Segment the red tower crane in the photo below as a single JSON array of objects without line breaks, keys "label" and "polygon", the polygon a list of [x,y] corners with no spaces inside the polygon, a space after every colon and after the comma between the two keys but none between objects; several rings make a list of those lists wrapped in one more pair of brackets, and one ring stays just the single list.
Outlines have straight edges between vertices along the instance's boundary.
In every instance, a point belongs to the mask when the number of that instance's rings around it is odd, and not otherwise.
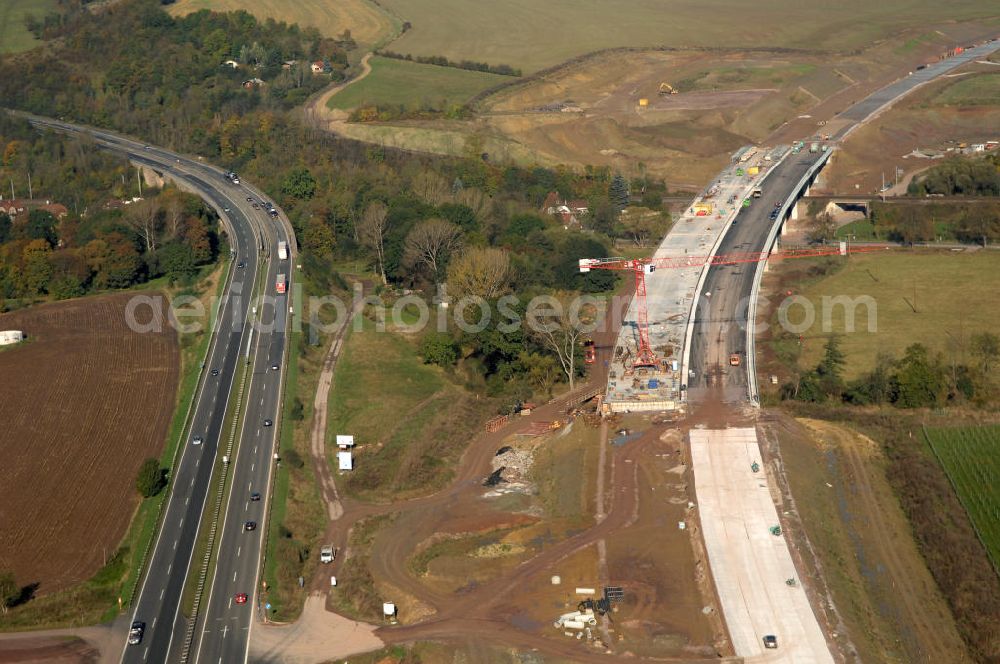
[{"label": "red tower crane", "polygon": [[772,259],[806,258],[882,251],[888,248],[884,246],[870,246],[852,247],[842,241],[839,246],[828,246],[757,252],[740,252],[698,256],[694,255],[674,256],[635,259],[617,258],[579,259],[580,272],[588,272],[593,269],[632,271],[635,277],[635,296],[637,300],[637,324],[639,338],[634,367],[658,367],[658,359],[649,342],[645,276],[659,269],[667,269],[751,263]]}]

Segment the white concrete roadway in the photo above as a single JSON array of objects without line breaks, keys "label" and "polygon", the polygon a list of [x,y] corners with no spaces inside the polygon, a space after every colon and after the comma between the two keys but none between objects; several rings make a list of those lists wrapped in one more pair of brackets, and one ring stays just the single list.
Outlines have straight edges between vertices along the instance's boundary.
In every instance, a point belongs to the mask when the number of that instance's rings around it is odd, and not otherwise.
[{"label": "white concrete roadway", "polygon": [[[767,662],[795,664],[833,664],[834,660],[795,569],[785,536],[773,536],[768,529],[779,524],[777,510],[771,497],[754,428],[735,428],[723,430],[692,429],[690,436],[697,502],[706,549],[725,619],[736,654],[750,662]],[[768,634],[777,636],[778,650],[764,649],[763,637]],[[755,474],[751,466],[755,461],[762,466]],[[790,577],[797,581],[794,587],[785,583]]]}]

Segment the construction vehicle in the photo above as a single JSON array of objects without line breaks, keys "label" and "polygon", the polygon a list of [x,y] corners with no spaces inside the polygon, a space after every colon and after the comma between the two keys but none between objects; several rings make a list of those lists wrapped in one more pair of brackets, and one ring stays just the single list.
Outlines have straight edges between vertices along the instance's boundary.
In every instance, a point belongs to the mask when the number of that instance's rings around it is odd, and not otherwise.
[{"label": "construction vehicle", "polygon": [[662,81],[659,87],[659,95],[678,94],[678,91],[672,86],[668,83]]},{"label": "construction vehicle", "polygon": [[740,366],[741,360],[739,353],[732,353],[729,357],[729,362],[730,366],[736,367]]}]

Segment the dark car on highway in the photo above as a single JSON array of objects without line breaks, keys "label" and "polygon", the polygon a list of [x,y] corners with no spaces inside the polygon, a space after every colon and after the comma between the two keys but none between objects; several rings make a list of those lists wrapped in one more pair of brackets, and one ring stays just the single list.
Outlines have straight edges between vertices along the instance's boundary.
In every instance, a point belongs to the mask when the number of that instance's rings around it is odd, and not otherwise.
[{"label": "dark car on highway", "polygon": [[244,525],[244,530],[247,531],[253,531],[255,530],[257,525],[256,522],[252,521],[246,521]]},{"label": "dark car on highway", "polygon": [[128,639],[128,643],[131,645],[136,645],[141,643],[143,637],[146,624],[141,621],[136,621],[131,624]]}]

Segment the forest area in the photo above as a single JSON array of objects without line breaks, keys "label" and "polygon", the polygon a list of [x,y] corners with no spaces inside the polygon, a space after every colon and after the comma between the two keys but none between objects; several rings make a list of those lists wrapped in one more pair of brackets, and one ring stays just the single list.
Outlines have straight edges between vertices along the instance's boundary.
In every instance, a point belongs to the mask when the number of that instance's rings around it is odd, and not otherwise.
[{"label": "forest area", "polygon": [[[197,197],[168,186],[162,190],[146,186],[141,197],[137,171],[123,158],[99,151],[78,139],[36,132],[27,122],[4,115],[0,117],[0,179],[17,193],[23,187],[24,198],[0,199],[0,310],[8,310],[46,299],[65,299],[107,290],[127,288],[162,277],[174,283],[187,283],[203,265],[214,263],[222,247],[216,214]],[[29,172],[33,181],[29,200],[26,182]]]}]

